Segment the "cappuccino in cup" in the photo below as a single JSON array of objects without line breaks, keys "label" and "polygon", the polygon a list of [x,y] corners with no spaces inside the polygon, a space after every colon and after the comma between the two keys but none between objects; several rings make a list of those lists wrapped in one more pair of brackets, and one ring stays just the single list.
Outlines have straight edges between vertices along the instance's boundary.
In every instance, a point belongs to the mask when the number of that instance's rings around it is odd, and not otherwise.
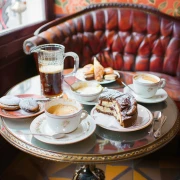
[{"label": "cappuccino in cup", "polygon": [[65,99],[61,98],[59,99],[55,99],[45,103],[45,112],[47,124],[52,131],[54,131],[54,133],[68,133],[73,131],[78,127],[82,120],[86,118],[88,115],[87,111],[83,110],[81,104],[77,101],[73,99]]},{"label": "cappuccino in cup", "polygon": [[136,80],[141,83],[158,83],[159,79],[155,78],[152,76],[145,74],[141,74],[143,75],[137,75],[133,78]]},{"label": "cappuccino in cup", "polygon": [[153,97],[156,93],[158,89],[163,88],[164,88],[166,83],[165,79],[161,78],[160,78],[157,76],[151,74],[140,73],[136,74],[133,78],[133,88],[134,90],[137,95],[143,98],[149,98]]},{"label": "cappuccino in cup", "polygon": [[51,114],[57,115],[60,116],[72,114],[76,113],[78,110],[75,106],[69,105],[58,104],[58,105],[51,106],[47,111]]}]

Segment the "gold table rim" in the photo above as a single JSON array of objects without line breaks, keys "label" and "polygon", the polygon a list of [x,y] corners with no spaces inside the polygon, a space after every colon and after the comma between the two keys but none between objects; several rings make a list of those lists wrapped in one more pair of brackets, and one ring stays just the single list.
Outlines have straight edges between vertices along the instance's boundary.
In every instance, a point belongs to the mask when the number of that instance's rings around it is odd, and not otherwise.
[{"label": "gold table rim", "polygon": [[29,154],[46,159],[54,161],[62,162],[79,163],[89,163],[87,164],[94,163],[102,163],[113,162],[132,159],[138,158],[149,154],[159,149],[165,145],[173,139],[178,132],[180,125],[180,115],[179,112],[176,120],[172,128],[166,133],[161,137],[155,141],[149,144],[136,149],[124,152],[120,152],[112,154],[80,154],[66,153],[62,153],[54,152],[49,150],[45,150],[42,148],[31,145],[16,137],[6,128],[4,123],[2,119],[2,126],[3,126],[0,130],[1,135],[11,144],[15,147]]}]

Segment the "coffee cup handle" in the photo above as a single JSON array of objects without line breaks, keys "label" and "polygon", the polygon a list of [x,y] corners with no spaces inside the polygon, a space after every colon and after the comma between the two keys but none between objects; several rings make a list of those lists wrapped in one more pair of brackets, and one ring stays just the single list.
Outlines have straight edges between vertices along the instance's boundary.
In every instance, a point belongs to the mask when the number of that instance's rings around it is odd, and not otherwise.
[{"label": "coffee cup handle", "polygon": [[166,80],[163,78],[160,79],[159,88],[164,88],[166,84]]},{"label": "coffee cup handle", "polygon": [[79,57],[76,53],[72,52],[66,52],[68,53],[64,53],[64,59],[69,56],[73,57],[74,61],[74,68],[72,72],[68,74],[64,75],[64,77],[72,76],[75,72],[76,74],[77,69],[78,71],[79,65]]},{"label": "coffee cup handle", "polygon": [[80,124],[82,121],[83,120],[88,116],[88,112],[86,110],[82,110],[81,118],[80,119]]}]

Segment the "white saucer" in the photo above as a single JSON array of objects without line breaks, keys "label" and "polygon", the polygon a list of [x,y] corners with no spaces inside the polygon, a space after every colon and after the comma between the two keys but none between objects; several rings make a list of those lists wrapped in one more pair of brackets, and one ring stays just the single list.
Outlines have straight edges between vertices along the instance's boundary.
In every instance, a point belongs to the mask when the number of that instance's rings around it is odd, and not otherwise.
[{"label": "white saucer", "polygon": [[[167,92],[163,89],[158,89],[156,95],[151,98],[146,99],[139,96],[133,92],[127,87],[124,88],[124,93],[131,93],[135,98],[138,102],[145,103],[158,103],[163,101],[166,100],[166,99],[168,96]],[[133,89],[133,84],[128,85]]]},{"label": "white saucer", "polygon": [[127,132],[136,131],[144,128],[148,126],[152,122],[153,118],[152,114],[148,109],[143,106],[138,104],[137,106],[138,112],[138,116],[136,120],[134,125],[127,128],[122,127],[119,123],[115,118],[114,116],[109,115],[97,112],[95,108],[95,106],[91,111],[91,115],[94,119],[94,122],[98,125],[106,129],[114,131],[123,132]]},{"label": "white saucer", "polygon": [[77,100],[79,103],[86,105],[96,105],[98,102],[98,98],[92,101],[89,101]]},{"label": "white saucer", "polygon": [[[59,139],[55,139],[50,137],[40,136],[33,136],[37,139],[45,143],[58,145],[62,145],[75,143],[83,140],[90,136],[95,130],[96,128],[95,122],[94,124],[93,119],[89,114],[86,119],[83,120],[76,130],[70,133],[66,134],[63,138]],[[45,114],[43,113],[35,118],[32,122],[30,126],[30,129],[31,133],[42,133],[51,135],[55,133],[48,127]]]},{"label": "white saucer", "polygon": [[[75,76],[76,78],[82,81],[87,81],[84,77],[83,73],[83,69],[78,69]],[[111,83],[117,81],[115,80],[104,80],[100,82],[97,83],[102,84],[106,84]],[[119,79],[120,75],[115,69],[114,71],[114,75],[115,73],[118,77]],[[98,82],[95,80],[87,80],[89,81],[93,81]]]}]

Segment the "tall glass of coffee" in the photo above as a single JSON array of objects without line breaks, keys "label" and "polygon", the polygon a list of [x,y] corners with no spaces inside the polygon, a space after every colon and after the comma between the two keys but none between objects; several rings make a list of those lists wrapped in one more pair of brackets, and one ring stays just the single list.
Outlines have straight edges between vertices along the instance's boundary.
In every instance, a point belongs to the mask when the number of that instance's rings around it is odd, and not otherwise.
[{"label": "tall glass of coffee", "polygon": [[[77,54],[73,52],[66,52],[65,54],[65,48],[63,45],[57,44],[44,44],[39,46],[38,46],[31,49],[31,52],[35,52],[38,53],[38,61],[39,69],[41,84],[41,90],[43,95],[50,98],[55,98],[60,97],[63,95],[63,91],[62,87],[63,79],[65,76],[69,76],[74,74],[77,70],[79,67],[79,58]],[[74,60],[74,68],[72,72],[70,74],[64,75],[63,74],[64,65],[64,61],[67,56],[72,56]]]}]

